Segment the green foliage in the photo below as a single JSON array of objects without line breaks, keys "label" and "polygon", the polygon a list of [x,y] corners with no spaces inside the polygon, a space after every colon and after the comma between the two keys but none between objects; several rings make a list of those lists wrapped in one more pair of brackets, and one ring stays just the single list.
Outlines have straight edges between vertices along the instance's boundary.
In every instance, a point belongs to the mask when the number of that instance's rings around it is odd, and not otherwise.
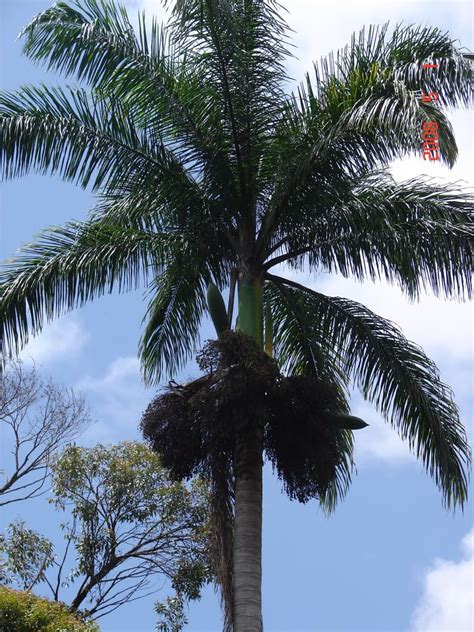
[{"label": "green foliage", "polygon": [[15,581],[22,590],[30,590],[35,584],[44,580],[46,570],[51,567],[54,561],[53,545],[48,539],[25,527],[25,523],[21,519],[9,525],[7,530],[8,536],[0,539],[0,553],[2,557],[2,565],[4,569],[4,581],[9,583]]},{"label": "green foliage", "polygon": [[[206,560],[201,534],[206,518],[206,499],[203,487],[196,483],[189,489],[181,484],[170,481],[159,457],[142,444],[131,442],[124,442],[108,447],[99,445],[93,448],[68,447],[53,465],[53,489],[55,505],[63,509],[69,507],[78,526],[77,534],[71,536],[79,556],[77,572],[89,578],[91,594],[83,596],[89,598],[95,596],[94,577],[103,570],[107,569],[108,588],[120,585],[122,580],[127,578],[127,571],[141,590],[148,586],[153,575],[160,572],[173,582],[180,581],[183,595],[189,598],[196,598],[202,585],[206,580]],[[192,568],[194,573],[183,574],[183,568]],[[137,586],[129,587],[135,594]],[[131,573],[131,561],[136,567]],[[101,595],[100,584],[97,593]]]},{"label": "green foliage", "polygon": [[61,508],[68,505],[72,507],[74,516],[84,525],[82,531],[88,531],[97,509],[111,517],[111,523],[115,524],[139,522],[142,530],[159,520],[162,527],[179,524],[182,520],[186,526],[202,524],[205,513],[204,498],[198,485],[190,492],[185,486],[170,482],[167,472],[161,464],[160,457],[141,443],[128,441],[110,446],[98,445],[92,448],[69,446],[53,463],[53,485],[54,503]]},{"label": "green foliage", "polygon": [[99,632],[98,626],[90,622],[84,622],[76,615],[70,612],[68,608],[62,604],[50,601],[27,592],[21,592],[0,586],[0,632]]},{"label": "green foliage", "polygon": [[156,632],[180,632],[188,622],[188,621],[184,613],[184,604],[182,599],[178,596],[174,597],[168,597],[164,603],[159,603],[155,605],[155,612],[159,615],[160,619],[156,626]]},{"label": "green foliage", "polygon": [[[201,588],[209,579],[205,531],[208,513],[208,492],[202,482],[194,481],[190,487],[171,480],[158,455],[141,443],[125,442],[116,445],[87,448],[70,445],[52,461],[52,502],[68,519],[61,525],[66,543],[63,551],[55,550],[49,541],[20,522],[9,526],[9,535],[1,544],[4,580],[30,589],[45,581],[58,601],[61,589],[67,587],[71,610],[80,611],[88,618],[97,618],[127,602],[148,594],[158,578],[167,580],[184,600],[199,598]],[[67,556],[72,553],[72,562]]]},{"label": "green foliage", "polygon": [[449,506],[458,504],[462,507],[466,501],[468,485],[467,472],[471,462],[471,450],[451,391],[441,380],[437,368],[419,347],[408,341],[393,323],[378,316],[359,303],[339,297],[329,297],[291,281],[275,276],[269,276],[267,298],[272,307],[277,328],[276,342],[288,362],[299,363],[301,358],[292,358],[287,336],[290,329],[284,326],[290,304],[292,313],[296,313],[306,335],[305,344],[308,356],[312,347],[320,351],[319,357],[358,384],[364,396],[369,399],[409,444],[442,491],[445,503]]}]

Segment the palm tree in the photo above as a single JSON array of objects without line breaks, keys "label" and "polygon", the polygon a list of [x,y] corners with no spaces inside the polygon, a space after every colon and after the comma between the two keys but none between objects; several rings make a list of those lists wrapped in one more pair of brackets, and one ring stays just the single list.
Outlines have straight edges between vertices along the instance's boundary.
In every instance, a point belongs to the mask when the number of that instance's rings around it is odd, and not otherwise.
[{"label": "palm tree", "polygon": [[[386,170],[393,159],[422,151],[421,126],[426,120],[438,123],[440,160],[452,167],[458,154],[452,128],[442,109],[417,97],[416,90],[438,91],[443,107],[469,106],[472,102],[470,66],[448,34],[431,27],[368,28],[335,55],[319,61],[294,93],[289,94],[285,64],[289,47],[286,25],[276,0],[175,0],[166,26],[141,17],[135,31],[124,9],[109,0],[58,3],[37,16],[21,33],[27,57],[84,83],[85,88],[33,86],[0,95],[0,165],[6,179],[32,171],[55,173],[95,193],[97,200],[88,220],[46,230],[5,264],[0,279],[0,313],[5,350],[16,351],[49,320],[113,290],[126,291],[144,282],[150,296],[139,350],[145,380],[152,384],[180,369],[193,353],[206,307],[206,288],[211,281],[221,290],[229,288],[229,315],[238,290],[238,328],[263,347],[264,311],[272,315],[274,354],[286,375],[323,378],[345,396],[350,379],[400,433],[433,476],[448,506],[464,506],[470,453],[451,390],[441,382],[436,368],[419,347],[407,341],[395,326],[354,301],[322,294],[269,271],[282,262],[295,269],[335,271],[361,279],[386,279],[414,298],[426,287],[447,298],[471,296],[472,199],[455,185],[440,185],[424,177],[396,183]],[[233,561],[233,625],[236,632],[261,630],[261,533],[263,422],[258,421],[237,436],[234,476],[235,514]],[[330,508],[346,488],[331,481],[331,494],[308,485],[305,500],[314,496]],[[282,467],[280,473],[288,485],[292,473]],[[342,429],[346,443],[353,439],[350,430]],[[422,66],[429,61],[438,66],[426,72]]]}]

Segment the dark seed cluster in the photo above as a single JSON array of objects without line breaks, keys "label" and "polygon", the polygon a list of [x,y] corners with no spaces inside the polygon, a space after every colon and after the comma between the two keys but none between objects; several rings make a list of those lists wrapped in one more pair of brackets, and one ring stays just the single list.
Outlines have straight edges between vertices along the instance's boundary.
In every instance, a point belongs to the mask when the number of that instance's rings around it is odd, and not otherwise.
[{"label": "dark seed cluster", "polygon": [[169,385],[165,391],[154,399],[143,415],[141,427],[145,437],[162,458],[164,466],[170,469],[172,475],[180,480],[199,475],[212,479],[218,473],[228,480],[232,478],[234,451],[237,436],[253,424],[262,424],[265,454],[278,473],[289,496],[303,502],[325,494],[340,473],[337,469],[347,470],[352,450],[352,432],[335,427],[327,415],[347,412],[343,399],[335,386],[314,377],[299,376],[283,377],[274,360],[260,350],[252,338],[238,332],[227,332],[218,340],[208,342],[198,357],[199,368],[204,372],[203,376],[187,384]]}]

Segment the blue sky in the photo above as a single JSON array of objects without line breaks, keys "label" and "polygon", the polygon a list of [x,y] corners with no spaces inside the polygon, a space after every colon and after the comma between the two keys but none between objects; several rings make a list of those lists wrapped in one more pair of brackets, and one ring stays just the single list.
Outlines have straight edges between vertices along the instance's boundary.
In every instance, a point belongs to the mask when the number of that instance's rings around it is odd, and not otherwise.
[{"label": "blue sky", "polygon": [[[352,410],[370,421],[370,427],[357,434],[356,462],[359,469],[347,498],[328,520],[313,502],[305,506],[290,502],[281,492],[279,483],[268,467],[265,472],[264,507],[264,616],[266,632],[341,631],[463,632],[472,628],[472,614],[474,534],[472,527],[472,502],[464,513],[451,514],[443,509],[437,488],[398,437],[357,395]],[[83,443],[110,442],[139,437],[137,423],[154,390],[145,391],[141,385],[136,352],[145,305],[141,291],[121,296],[108,296],[48,326],[25,350],[24,358],[32,357],[57,382],[83,390],[98,421],[83,437]],[[399,324],[408,338],[420,344],[439,366],[443,380],[453,387],[464,421],[472,438],[472,312],[469,305],[443,302],[429,295],[411,305],[396,289],[383,284],[359,284],[337,277],[321,276],[304,280],[325,293],[352,297]],[[399,21],[432,24],[447,30],[467,48],[473,49],[471,2],[359,2],[351,4],[334,0],[328,7],[313,0],[284,0],[299,59],[290,62],[290,75],[299,79],[315,58],[347,43],[352,32],[367,24]],[[1,185],[0,259],[4,259],[43,227],[83,218],[93,203],[91,194],[47,176],[34,175]],[[21,27],[51,2],[41,0],[1,0],[1,87],[8,90],[29,82],[55,83],[57,78],[47,75],[20,55],[20,44],[14,40]],[[458,163],[451,172],[436,163],[424,162],[419,155],[393,165],[393,174],[401,180],[422,173],[454,181],[461,179],[473,183],[473,122],[471,112],[455,112],[452,119],[460,150]],[[101,622],[103,632],[151,632],[155,624],[151,598],[125,606]],[[17,506],[2,515],[2,525],[21,514],[29,525],[57,540],[57,518],[42,498],[29,505]],[[211,587],[189,611],[189,632],[212,632],[220,630],[219,602]],[[143,7],[149,13],[159,6],[158,0],[127,1],[132,13]],[[204,323],[202,340],[213,335],[208,323]],[[195,366],[190,364],[181,376],[195,375]]]}]

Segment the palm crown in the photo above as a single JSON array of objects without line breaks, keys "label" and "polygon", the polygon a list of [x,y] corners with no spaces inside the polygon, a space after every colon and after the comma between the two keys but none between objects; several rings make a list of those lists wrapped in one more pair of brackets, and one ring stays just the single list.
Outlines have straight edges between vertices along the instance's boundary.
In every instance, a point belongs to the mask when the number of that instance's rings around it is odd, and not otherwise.
[{"label": "palm crown", "polygon": [[[417,98],[416,90],[438,91],[443,107],[469,106],[472,100],[470,64],[448,35],[432,27],[397,26],[391,33],[387,25],[362,31],[345,49],[318,62],[294,93],[288,94],[285,67],[289,44],[279,5],[273,0],[175,0],[167,25],[147,24],[143,14],[135,31],[124,10],[109,0],[84,0],[79,4],[62,2],[37,16],[22,32],[26,56],[83,82],[87,88],[28,87],[0,96],[0,158],[3,177],[20,176],[32,170],[55,173],[95,192],[98,201],[88,220],[46,230],[5,265],[1,274],[0,305],[4,341],[10,349],[18,348],[47,321],[106,292],[146,285],[149,296],[140,351],[145,379],[156,383],[166,371],[174,374],[192,354],[206,307],[206,288],[211,280],[222,290],[230,286],[230,314],[236,285],[239,289],[238,326],[262,343],[264,310],[271,313],[275,356],[286,374],[320,376],[344,392],[351,378],[411,445],[443,492],[447,504],[465,504],[469,450],[451,391],[441,382],[434,364],[392,324],[356,302],[322,294],[269,272],[279,262],[310,271],[335,271],[362,279],[388,279],[414,298],[426,287],[445,297],[467,298],[471,293],[472,198],[455,185],[442,186],[424,177],[396,183],[386,169],[393,159],[421,151],[421,126],[424,121],[438,122],[441,160],[452,167],[458,154],[452,128],[442,109]],[[427,73],[422,67],[427,61],[438,65]]]}]

